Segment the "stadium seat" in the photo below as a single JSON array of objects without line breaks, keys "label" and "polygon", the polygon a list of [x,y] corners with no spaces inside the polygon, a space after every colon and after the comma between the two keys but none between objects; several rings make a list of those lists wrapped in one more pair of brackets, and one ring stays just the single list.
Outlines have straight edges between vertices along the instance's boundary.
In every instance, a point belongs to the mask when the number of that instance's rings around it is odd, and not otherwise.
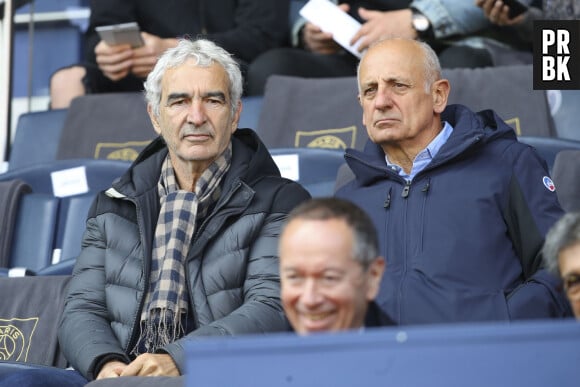
[{"label": "stadium seat", "polygon": [[57,151],[60,137],[66,116],[67,109],[59,109],[53,110],[25,113],[19,116],[13,142],[10,150],[9,159],[8,170],[13,170],[28,166],[40,164],[56,160]]},{"label": "stadium seat", "polygon": [[60,160],[73,159],[99,159],[133,161],[141,150],[145,148],[157,135],[149,118],[143,94],[139,92],[102,93],[87,95],[75,98],[70,105],[60,138],[56,158]]},{"label": "stadium seat", "polygon": [[[266,83],[263,103],[257,130],[268,148],[294,147],[311,147],[337,149],[353,148],[362,149],[368,137],[366,129],[362,124],[362,109],[357,99],[358,89],[355,77],[326,78],[306,78],[276,75],[271,75]],[[451,88],[448,104],[464,104],[475,111],[493,109],[512,127],[518,135],[540,137],[555,137],[555,132],[545,92],[531,89],[533,75],[531,65],[516,65],[493,68],[469,69],[460,68],[443,70],[444,77],[450,80]]]},{"label": "stadium seat", "polygon": [[578,123],[578,108],[580,105],[580,90],[548,90],[547,95],[551,113],[555,126],[557,137],[568,139],[576,140],[580,141],[580,126]]},{"label": "stadium seat", "polygon": [[[20,267],[28,270],[22,271],[12,270],[11,274],[15,275],[19,273],[23,275],[36,274],[70,274],[76,257],[80,251],[80,245],[88,210],[95,196],[99,191],[109,188],[112,182],[127,170],[130,164],[124,161],[84,159],[78,160],[60,160],[49,163],[22,168],[0,175],[0,181],[21,180],[27,183],[32,189],[32,193],[24,195],[17,217],[16,227],[13,237],[11,255],[8,268]],[[48,268],[62,260],[68,264],[61,263],[57,268]]]},{"label": "stadium seat", "polygon": [[4,302],[0,303],[0,320],[2,327],[2,341],[0,369],[0,375],[16,371],[50,366],[62,368],[68,367],[68,363],[61,351],[57,338],[57,331],[65,300],[66,291],[70,276],[44,276],[42,277],[0,278],[0,289]]},{"label": "stadium seat", "polygon": [[281,172],[282,176],[298,182],[308,190],[313,197],[332,196],[338,170],[341,165],[345,163],[343,150],[336,150],[312,148],[274,148],[269,150]]},{"label": "stadium seat", "polygon": [[301,337],[287,333],[235,337],[211,337],[186,343],[186,387],[210,385],[214,387],[230,386],[248,387],[290,386],[295,387],[318,386],[349,387],[356,386],[457,387],[521,386],[532,387],[559,386],[577,386],[580,357],[580,323],[570,320],[539,320],[507,323],[442,324],[436,325],[389,327],[326,334],[322,333]]},{"label": "stadium seat", "polygon": [[549,171],[553,170],[554,163],[557,155],[560,151],[572,149],[580,150],[580,141],[551,137],[522,136],[518,136],[519,141],[525,143],[534,147],[538,152],[547,162]]},{"label": "stadium seat", "polygon": [[563,209],[568,212],[573,212],[580,211],[580,148],[573,150],[564,150],[559,152],[556,156],[553,168],[552,176],[556,189],[559,201]]},{"label": "stadium seat", "polygon": [[242,98],[242,104],[243,108],[238,126],[240,128],[248,128],[256,130],[258,123],[263,100],[263,96],[247,96]]},{"label": "stadium seat", "polygon": [[51,264],[54,242],[57,229],[59,202],[58,198],[48,194],[36,193],[26,194],[21,198],[13,235],[11,247],[6,268],[0,269],[0,276],[23,276],[33,274],[37,271]]}]

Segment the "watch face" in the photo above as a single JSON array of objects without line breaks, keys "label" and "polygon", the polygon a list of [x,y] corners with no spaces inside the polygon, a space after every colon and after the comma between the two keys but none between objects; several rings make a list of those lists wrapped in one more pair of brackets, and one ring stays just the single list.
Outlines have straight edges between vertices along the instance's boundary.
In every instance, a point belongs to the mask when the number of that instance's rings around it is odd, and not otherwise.
[{"label": "watch face", "polygon": [[430,24],[429,20],[424,15],[418,14],[413,14],[413,26],[417,32],[423,32],[425,31],[429,28]]}]

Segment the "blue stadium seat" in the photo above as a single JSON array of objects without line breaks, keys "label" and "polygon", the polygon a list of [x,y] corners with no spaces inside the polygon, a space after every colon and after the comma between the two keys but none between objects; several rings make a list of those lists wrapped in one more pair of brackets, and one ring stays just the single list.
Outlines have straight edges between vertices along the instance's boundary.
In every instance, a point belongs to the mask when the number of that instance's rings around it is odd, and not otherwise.
[{"label": "blue stadium seat", "polygon": [[238,127],[243,128],[249,128],[255,130],[257,129],[259,118],[263,100],[263,96],[247,96],[242,98],[242,105],[243,107]]},{"label": "blue stadium seat", "polygon": [[546,161],[548,165],[548,169],[552,172],[556,156],[561,150],[580,149],[580,141],[551,137],[520,136],[518,138],[520,142],[533,146]]},{"label": "blue stadium seat", "polygon": [[235,337],[213,337],[186,343],[186,387],[205,385],[247,387],[291,386],[295,387],[318,386],[349,387],[355,386],[456,387],[522,386],[531,387],[560,386],[578,386],[578,365],[580,361],[580,323],[570,320],[540,320],[507,323],[451,324],[379,328],[351,332],[322,334],[299,337],[289,333]]},{"label": "blue stadium seat", "polygon": [[8,170],[13,170],[28,166],[40,164],[56,160],[56,157],[61,133],[64,123],[66,117],[67,109],[52,110],[26,113],[20,115],[17,124],[14,139],[10,150],[9,159]]},{"label": "blue stadium seat", "polygon": [[[19,179],[27,183],[32,189],[32,193],[24,196],[21,211],[18,215],[17,226],[13,238],[13,251],[9,267],[26,267],[31,274],[70,274],[76,257],[80,251],[80,245],[88,210],[95,196],[99,191],[109,188],[112,182],[127,170],[130,163],[123,161],[92,159],[79,159],[77,160],[60,160],[10,171],[0,175],[0,181]],[[59,197],[54,193],[51,177],[51,173],[67,170],[76,167],[83,167],[87,183],[87,190],[68,196]],[[62,257],[63,263],[58,266],[58,270],[49,267],[59,262]]]},{"label": "blue stadium seat", "polygon": [[20,201],[8,262],[8,267],[1,269],[0,276],[21,276],[35,273],[38,270],[51,264],[54,241],[57,229],[59,202],[58,198],[48,194],[36,193],[30,193],[23,196]]},{"label": "blue stadium seat", "polygon": [[316,148],[271,148],[269,151],[280,169],[283,176],[296,181],[305,187],[310,193],[314,197],[332,196],[338,170],[341,165],[345,163],[344,158],[344,152],[340,150]]},{"label": "blue stadium seat", "polygon": [[580,141],[580,126],[578,123],[578,108],[580,105],[580,90],[547,90],[547,97],[550,107],[552,117],[556,131],[558,137],[568,139],[576,140]]},{"label": "blue stadium seat", "polygon": [[556,191],[560,203],[563,209],[567,212],[576,212],[580,211],[580,150],[567,149],[559,152],[556,156],[552,173],[552,178],[556,187]]}]

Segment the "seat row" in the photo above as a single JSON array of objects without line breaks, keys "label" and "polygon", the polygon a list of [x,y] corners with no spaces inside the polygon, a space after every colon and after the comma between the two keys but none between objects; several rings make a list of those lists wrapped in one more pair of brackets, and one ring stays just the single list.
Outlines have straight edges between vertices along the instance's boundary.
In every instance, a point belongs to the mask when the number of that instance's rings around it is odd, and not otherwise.
[{"label": "seat row", "polygon": [[[0,181],[20,179],[32,187],[32,192],[24,195],[14,227],[15,232],[7,267],[25,267],[34,272],[75,256],[80,250],[80,240],[87,211],[96,192],[105,188],[129,166],[136,156],[155,136],[141,92],[89,95],[75,99],[69,109],[28,113],[20,116],[10,154],[8,172],[0,175]],[[350,78],[308,80],[294,77],[272,76],[269,81],[264,96],[243,98],[243,108],[239,126],[254,128],[266,144],[284,176],[300,182],[315,196],[333,195],[338,168],[344,163],[343,152],[346,147],[362,148],[367,139],[366,130],[362,127],[360,106],[356,100],[356,79]],[[551,117],[544,91],[526,92],[521,85],[532,74],[527,66],[504,68],[447,70],[446,76],[457,88],[449,103],[464,101],[474,110],[486,106],[504,109],[500,114],[511,124],[521,140],[535,147],[546,160],[550,169],[554,167],[556,156],[561,150],[580,150],[580,141],[555,137],[550,124]],[[53,172],[82,168],[89,185],[85,191],[61,194],[54,191]],[[507,103],[504,96],[495,89],[499,102],[483,98],[485,93],[474,91],[478,80],[487,79],[491,88],[498,78],[506,82],[507,77],[513,78],[509,99],[518,103]],[[568,177],[574,173],[558,173],[558,181],[564,181],[571,202],[575,200],[577,189]],[[559,163],[571,167],[574,162]],[[353,178],[346,170],[346,178]],[[567,158],[575,160],[573,153]]]}]

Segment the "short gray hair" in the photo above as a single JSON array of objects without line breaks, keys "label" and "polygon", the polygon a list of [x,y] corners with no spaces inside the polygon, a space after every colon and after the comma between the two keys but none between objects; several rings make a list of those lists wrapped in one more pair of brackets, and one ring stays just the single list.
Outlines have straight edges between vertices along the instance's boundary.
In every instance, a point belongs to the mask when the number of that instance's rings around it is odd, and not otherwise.
[{"label": "short gray hair", "polygon": [[[425,81],[425,90],[428,94],[433,83],[441,78],[441,67],[439,59],[437,55],[430,45],[424,42],[411,39],[396,37],[388,37],[380,40],[370,45],[368,51],[373,47],[386,41],[399,40],[412,42],[418,46],[423,52],[424,73]],[[361,92],[360,87],[360,66],[366,54],[365,53],[359,62],[357,68],[357,82],[359,86],[359,93]]]},{"label": "short gray hair", "polygon": [[559,265],[559,256],[561,251],[580,243],[580,212],[574,212],[565,215],[552,226],[546,237],[542,252],[543,252],[544,264],[547,269],[554,274],[558,275],[560,274]]},{"label": "short gray hair", "polygon": [[160,57],[151,73],[148,76],[144,84],[145,94],[146,101],[151,105],[155,117],[159,115],[161,98],[161,85],[162,79],[168,69],[180,66],[190,59],[195,59],[197,66],[204,67],[208,67],[215,63],[221,65],[227,73],[229,81],[229,94],[232,113],[236,111],[238,104],[241,99],[243,88],[243,82],[240,67],[231,54],[211,41],[204,39],[191,40],[187,39],[180,39],[177,46],[166,50]]},{"label": "short gray hair", "polygon": [[327,198],[314,198],[300,204],[289,213],[282,231],[283,232],[291,221],[298,219],[309,220],[329,220],[333,219],[344,220],[353,233],[354,241],[352,256],[366,270],[375,259],[379,256],[378,239],[376,230],[368,215],[360,208],[352,202],[337,198],[331,197]]}]

